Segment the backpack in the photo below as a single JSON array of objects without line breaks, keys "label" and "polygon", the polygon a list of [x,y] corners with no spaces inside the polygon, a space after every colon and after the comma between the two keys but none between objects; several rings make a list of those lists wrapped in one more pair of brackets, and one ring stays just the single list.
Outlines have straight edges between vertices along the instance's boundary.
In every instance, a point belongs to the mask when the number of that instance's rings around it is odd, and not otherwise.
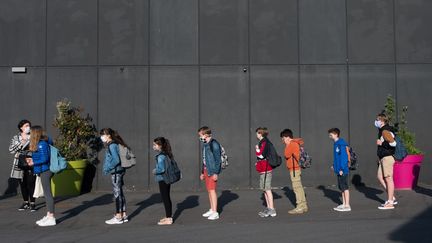
[{"label": "backpack", "polygon": [[279,167],[282,163],[282,159],[281,156],[278,155],[276,150],[274,146],[271,142],[268,142],[267,147],[268,145],[268,153],[266,159],[270,166],[273,168]]},{"label": "backpack", "polygon": [[300,148],[300,157],[298,162],[300,167],[303,169],[310,168],[312,163],[312,157],[305,151],[304,146],[301,145]]},{"label": "backpack", "polygon": [[[228,157],[225,150],[223,146],[219,143],[220,148],[221,152],[221,167],[222,169],[226,169],[229,165],[228,161]],[[210,145],[210,149],[213,154],[213,152],[212,145],[211,147]]]},{"label": "backpack", "polygon": [[182,175],[180,170],[175,160],[171,159],[167,156],[166,157],[165,164],[166,168],[165,169],[165,173],[162,175],[164,179],[164,182],[168,184],[172,184],[178,181],[182,178]]},{"label": "backpack", "polygon": [[348,157],[348,164],[349,170],[356,170],[358,167],[358,159],[357,155],[354,150],[350,146],[346,146],[347,153]]},{"label": "backpack", "polygon": [[121,163],[121,167],[128,169],[136,165],[136,157],[129,148],[119,144],[119,155]]},{"label": "backpack", "polygon": [[402,141],[399,136],[395,136],[396,145],[395,150],[395,152],[393,156],[394,157],[396,161],[402,162],[404,158],[408,155],[408,153]]},{"label": "backpack", "polygon": [[51,145],[50,146],[50,170],[51,172],[56,174],[61,172],[62,171],[67,168],[67,162],[65,158],[61,156],[61,155],[58,149],[55,147]]}]

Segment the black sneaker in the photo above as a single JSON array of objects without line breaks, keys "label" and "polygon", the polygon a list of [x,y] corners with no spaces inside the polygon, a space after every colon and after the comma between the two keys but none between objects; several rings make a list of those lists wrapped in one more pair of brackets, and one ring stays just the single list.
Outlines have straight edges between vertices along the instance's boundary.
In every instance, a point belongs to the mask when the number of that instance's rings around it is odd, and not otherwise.
[{"label": "black sneaker", "polygon": [[34,203],[32,203],[31,202],[30,207],[31,212],[33,212],[37,211],[37,210]]},{"label": "black sneaker", "polygon": [[23,211],[29,209],[30,207],[28,203],[24,203],[21,205],[22,206],[18,208],[18,211]]}]

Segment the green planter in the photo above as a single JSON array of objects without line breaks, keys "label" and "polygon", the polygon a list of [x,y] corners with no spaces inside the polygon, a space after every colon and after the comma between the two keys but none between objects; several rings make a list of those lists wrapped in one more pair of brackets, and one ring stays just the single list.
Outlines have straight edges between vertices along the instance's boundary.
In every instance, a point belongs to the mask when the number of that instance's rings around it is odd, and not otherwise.
[{"label": "green planter", "polygon": [[87,166],[87,160],[78,160],[76,161],[69,161],[68,166],[65,170],[58,174],[54,175],[51,181],[51,185],[53,196],[77,196],[81,194],[81,188],[85,169]]}]

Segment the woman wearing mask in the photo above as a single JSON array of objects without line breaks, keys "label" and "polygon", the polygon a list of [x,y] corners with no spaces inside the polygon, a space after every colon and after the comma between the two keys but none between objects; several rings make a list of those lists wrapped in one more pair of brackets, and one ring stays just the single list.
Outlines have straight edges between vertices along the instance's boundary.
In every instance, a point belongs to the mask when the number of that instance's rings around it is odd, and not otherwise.
[{"label": "woman wearing mask", "polygon": [[105,128],[100,131],[101,139],[106,146],[105,158],[103,166],[103,173],[106,175],[111,175],[111,179],[113,190],[114,200],[115,198],[116,209],[114,217],[104,222],[111,225],[116,224],[122,224],[129,221],[126,214],[126,202],[123,190],[123,184],[124,186],[123,178],[125,174],[125,169],[121,165],[119,148],[119,144],[123,146],[128,147],[126,144],[117,132],[110,128]]},{"label": "woman wearing mask", "polygon": [[32,153],[32,158],[27,158],[27,162],[29,166],[33,166],[33,173],[40,176],[47,208],[47,215],[40,220],[35,223],[40,226],[52,226],[56,225],[56,220],[54,216],[54,200],[52,195],[51,186],[51,179],[53,175],[49,168],[50,166],[50,149],[49,144],[51,143],[45,133],[45,132],[41,126],[31,126],[30,144],[29,149]]},{"label": "woman wearing mask", "polygon": [[29,154],[28,152],[30,141],[30,132],[31,122],[27,120],[21,120],[18,124],[19,133],[12,138],[9,148],[10,153],[14,154],[14,158],[10,177],[19,180],[20,184],[21,192],[23,200],[23,204],[18,208],[19,211],[23,211],[29,209],[33,212],[36,211],[35,204],[35,199],[33,196],[35,185],[36,176],[33,173],[33,168],[27,165],[25,158]]},{"label": "woman wearing mask", "polygon": [[158,225],[170,225],[173,223],[172,212],[172,204],[170,196],[170,187],[171,185],[165,182],[163,176],[166,170],[167,160],[171,160],[174,159],[169,141],[169,140],[163,137],[159,137],[154,139],[153,144],[153,149],[158,153],[156,156],[156,165],[153,173],[157,182],[158,182],[161,196],[164,205],[165,211],[165,216],[167,217],[161,219],[158,223]]}]

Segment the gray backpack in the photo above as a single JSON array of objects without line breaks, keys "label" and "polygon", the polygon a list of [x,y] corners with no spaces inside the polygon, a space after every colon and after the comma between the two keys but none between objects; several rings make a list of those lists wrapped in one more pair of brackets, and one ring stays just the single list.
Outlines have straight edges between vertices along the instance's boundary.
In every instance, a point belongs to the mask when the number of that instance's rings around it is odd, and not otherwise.
[{"label": "gray backpack", "polygon": [[130,168],[136,165],[136,157],[129,148],[119,144],[119,154],[121,163],[121,167],[125,168],[126,169]]}]

